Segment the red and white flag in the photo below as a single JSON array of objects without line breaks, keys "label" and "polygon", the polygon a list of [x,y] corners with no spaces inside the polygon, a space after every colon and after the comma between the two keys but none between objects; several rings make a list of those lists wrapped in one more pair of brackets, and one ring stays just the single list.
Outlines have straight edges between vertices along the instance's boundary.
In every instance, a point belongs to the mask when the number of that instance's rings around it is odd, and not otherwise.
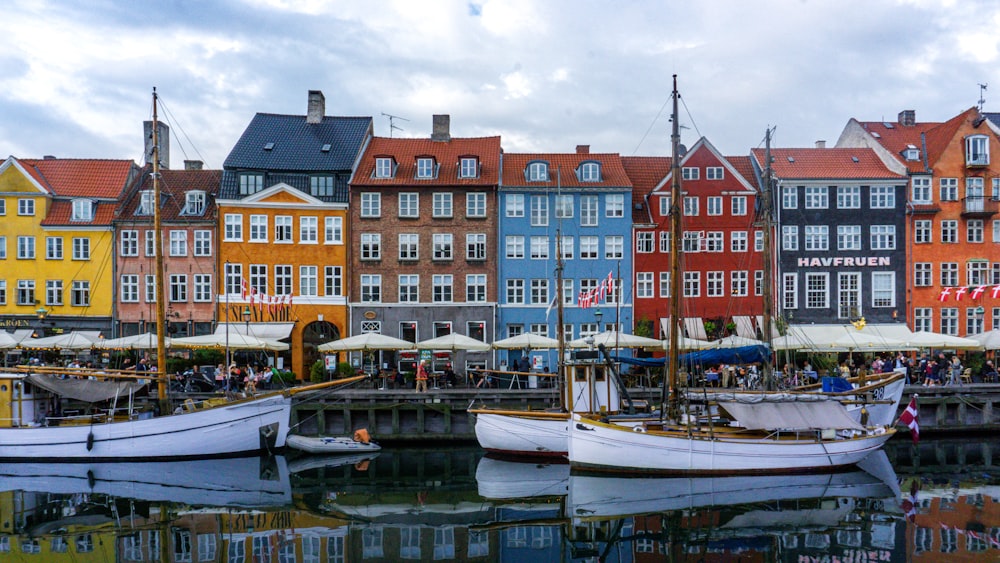
[{"label": "red and white flag", "polygon": [[915,394],[909,404],[900,416],[899,418],[899,422],[906,425],[910,428],[912,440],[915,445],[919,442],[919,427],[918,420],[917,397]]},{"label": "red and white flag", "polygon": [[951,292],[951,288],[949,287],[943,287],[938,297],[939,301],[943,302],[947,301],[948,298]]}]

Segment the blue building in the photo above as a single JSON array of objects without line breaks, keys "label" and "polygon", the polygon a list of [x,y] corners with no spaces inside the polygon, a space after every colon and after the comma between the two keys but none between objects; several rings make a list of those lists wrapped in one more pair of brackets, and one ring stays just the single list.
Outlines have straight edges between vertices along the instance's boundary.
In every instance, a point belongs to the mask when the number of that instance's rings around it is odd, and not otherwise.
[{"label": "blue building", "polygon": [[[559,338],[556,298],[561,298],[563,305],[563,335],[566,342],[615,327],[630,333],[632,329],[632,242],[631,183],[617,154],[590,154],[588,146],[578,146],[576,153],[528,154],[503,154],[503,177],[500,186],[498,248],[499,296],[497,338],[507,338],[528,332]],[[557,351],[532,351],[533,368],[554,370],[557,363]],[[496,362],[510,366],[522,355],[522,351],[501,352]],[[557,288],[557,254],[560,244],[563,264],[563,288]]]}]

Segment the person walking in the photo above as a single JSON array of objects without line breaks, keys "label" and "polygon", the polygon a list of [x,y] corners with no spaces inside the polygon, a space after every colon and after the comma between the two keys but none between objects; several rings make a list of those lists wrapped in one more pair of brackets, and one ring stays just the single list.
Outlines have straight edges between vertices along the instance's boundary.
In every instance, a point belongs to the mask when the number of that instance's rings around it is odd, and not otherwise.
[{"label": "person walking", "polygon": [[949,367],[949,385],[957,385],[961,383],[961,375],[963,367],[957,355],[953,355]]},{"label": "person walking", "polygon": [[427,392],[427,383],[428,375],[426,369],[426,361],[421,361],[418,365],[415,377],[416,383],[416,392]]}]

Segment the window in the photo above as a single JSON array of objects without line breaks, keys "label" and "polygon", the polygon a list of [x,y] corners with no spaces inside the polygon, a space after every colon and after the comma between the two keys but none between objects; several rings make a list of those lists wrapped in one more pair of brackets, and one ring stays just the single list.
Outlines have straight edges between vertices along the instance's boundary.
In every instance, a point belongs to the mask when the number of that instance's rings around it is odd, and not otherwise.
[{"label": "window", "polygon": [[35,237],[31,236],[18,236],[17,241],[18,246],[17,255],[18,259],[35,259]]},{"label": "window", "polygon": [[73,237],[73,260],[90,260],[91,253],[90,246],[90,239],[87,237]]},{"label": "window", "polygon": [[360,193],[361,201],[361,207],[360,216],[363,218],[373,218],[380,217],[381,213],[381,193],[366,192]]},{"label": "window", "polygon": [[417,260],[419,259],[419,235],[414,233],[403,233],[398,235],[398,259],[402,261]]},{"label": "window", "polygon": [[598,196],[594,195],[585,195],[580,197],[580,210],[581,226],[598,226],[598,216],[599,212],[598,205]]},{"label": "window", "polygon": [[318,244],[318,218],[314,216],[304,216],[299,219],[299,239],[300,244]]},{"label": "window", "polygon": [[730,286],[731,295],[736,296],[748,296],[748,287],[749,279],[747,271],[731,271],[730,274],[731,279],[730,282]]},{"label": "window", "polygon": [[743,216],[747,215],[747,200],[746,196],[733,196],[731,200],[731,214],[734,216]]},{"label": "window", "polygon": [[414,303],[419,302],[419,275],[398,275],[398,300],[402,303]]},{"label": "window", "polygon": [[670,272],[660,272],[659,277],[659,296],[662,298],[670,298]]},{"label": "window", "polygon": [[941,243],[958,243],[957,234],[957,220],[941,220]]},{"label": "window", "polygon": [[671,246],[670,231],[660,231],[659,236],[659,253],[669,253],[671,250]]},{"label": "window", "polygon": [[662,196],[658,198],[659,200],[659,214],[664,217],[669,216],[670,214],[671,202],[671,198],[668,196]]},{"label": "window", "polygon": [[813,309],[824,309],[829,308],[829,293],[828,289],[829,273],[805,273],[806,291],[806,308]]},{"label": "window", "polygon": [[754,296],[762,296],[764,292],[764,274],[763,270],[754,270]]},{"label": "window", "polygon": [[579,236],[580,246],[580,259],[597,259],[599,251],[599,237],[595,236]]},{"label": "window", "polygon": [[555,218],[572,218],[574,215],[574,195],[569,195],[559,194],[555,196]]},{"label": "window", "polygon": [[967,285],[972,286],[979,286],[989,283],[988,274],[989,263],[982,260],[968,261],[966,265],[967,269],[966,274]]},{"label": "window", "polygon": [[683,278],[683,287],[684,297],[699,297],[701,292],[700,287],[700,272],[685,271]]},{"label": "window", "polygon": [[17,305],[35,305],[35,280],[18,280],[17,285]]},{"label": "window", "polygon": [[941,324],[940,333],[949,335],[956,336],[958,335],[958,308],[941,308]]},{"label": "window", "polygon": [[90,305],[90,281],[83,281],[77,280],[72,282],[71,297],[71,305],[77,307],[85,307]]},{"label": "window", "polygon": [[[732,252],[746,252],[748,247],[747,231],[733,231],[731,234],[731,239],[730,243]],[[721,240],[720,242],[720,252],[721,250]],[[710,236],[713,233],[709,233]]]},{"label": "window", "polygon": [[712,216],[720,216],[723,214],[722,207],[722,197],[718,196],[708,196],[707,199],[707,215]]},{"label": "window", "polygon": [[682,243],[682,251],[687,253],[692,252],[699,252],[701,249],[701,245],[703,238],[703,232],[697,231],[685,231],[683,234],[684,237]]},{"label": "window", "polygon": [[438,192],[433,194],[432,199],[432,216],[436,218],[449,218],[453,216],[453,212],[452,193],[448,192]]},{"label": "window", "polygon": [[926,262],[920,262],[918,263],[914,263],[914,286],[921,287],[927,287],[932,285],[933,273],[932,263]]},{"label": "window", "polygon": [[224,219],[224,241],[243,241],[242,230],[242,214],[225,214]]},{"label": "window", "polygon": [[654,249],[653,232],[651,231],[636,231],[636,253],[652,253]]},{"label": "window", "polygon": [[872,307],[895,307],[895,275],[891,272],[872,272]]},{"label": "window", "polygon": [[335,183],[334,176],[330,175],[317,175],[310,177],[310,191],[311,195],[319,197],[329,197],[335,195]]},{"label": "window", "polygon": [[872,250],[893,250],[896,248],[895,225],[872,225],[870,228],[870,242]]},{"label": "window", "polygon": [[[855,209],[860,208],[860,186],[837,186],[837,209]],[[809,190],[807,188],[807,204]]]},{"label": "window", "polygon": [[336,217],[325,217],[325,238],[324,240],[325,244],[343,244],[343,218],[338,216]]},{"label": "window", "polygon": [[837,249],[842,251],[853,250],[861,250],[861,225],[839,225],[837,228]]},{"label": "window", "polygon": [[268,217],[265,215],[250,215],[250,221],[249,242],[267,242],[268,238]]},{"label": "window", "polygon": [[[710,231],[706,233],[705,246],[705,251],[714,253],[723,252],[724,242],[724,232],[720,231]],[[743,231],[743,251],[746,251],[746,233]]]},{"label": "window", "polygon": [[275,295],[283,296],[292,294],[292,265],[274,265],[274,281]]},{"label": "window", "polygon": [[720,297],[724,296],[724,272],[720,271],[710,271],[706,273],[706,293],[707,297]]},{"label": "window", "polygon": [[46,305],[63,305],[63,284],[62,280],[46,280]]},{"label": "window", "polygon": [[486,193],[478,192],[474,193],[466,193],[466,216],[479,218],[486,217],[486,202],[487,200]]},{"label": "window", "polygon": [[698,180],[700,177],[700,169],[696,167],[682,167],[682,179],[686,181],[689,180]]},{"label": "window", "polygon": [[453,302],[453,275],[449,274],[432,275],[432,299],[434,303],[449,302]]},{"label": "window", "polygon": [[782,196],[782,209],[795,209],[798,207],[797,198],[798,192],[796,186],[782,186],[781,192]]},{"label": "window", "polygon": [[123,302],[139,302],[139,279],[138,275],[132,274],[122,275],[120,279],[120,300]]},{"label": "window", "polygon": [[828,188],[824,186],[807,186],[805,189],[805,209],[825,209],[829,207],[828,202]]},{"label": "window", "polygon": [[782,304],[784,309],[798,309],[798,275],[794,273],[784,273],[782,276]]},{"label": "window", "polygon": [[462,157],[459,161],[459,178],[474,178],[478,177],[478,159],[474,157]]},{"label": "window", "polygon": [[486,260],[486,233],[468,233],[466,236],[466,247],[467,251],[466,255],[466,259],[470,261],[482,261]]},{"label": "window", "polygon": [[63,260],[63,237],[46,237],[46,259],[51,260]]},{"label": "window", "polygon": [[250,264],[249,283],[250,289],[254,290],[259,293],[268,294],[268,266],[264,264]]},{"label": "window", "polygon": [[360,276],[361,292],[361,302],[381,302],[381,275],[373,274],[364,274]]},{"label": "window", "polygon": [[262,190],[263,188],[264,177],[262,173],[241,173],[239,176],[239,193],[242,195],[248,195],[256,193]]},{"label": "window", "polygon": [[140,216],[146,216],[153,215],[154,207],[153,200],[154,194],[152,190],[147,189],[140,191],[140,201],[135,211],[135,215]]},{"label": "window", "polygon": [[326,296],[340,296],[343,294],[342,289],[342,266],[325,266],[324,271],[324,290]]},{"label": "window", "polygon": [[471,274],[466,276],[466,302],[486,302],[487,298],[487,283],[485,274]]},{"label": "window", "polygon": [[716,167],[710,167],[706,167],[706,180],[720,180],[724,179],[724,168],[720,166]]},{"label": "window", "polygon": [[953,287],[958,285],[958,263],[945,262],[940,264],[941,273],[940,274],[940,285],[944,286]]},{"label": "window", "polygon": [[505,254],[507,259],[523,259],[525,248],[524,236],[520,235],[509,235],[505,237]]},{"label": "window", "polygon": [[171,230],[169,233],[169,250],[170,256],[187,256],[187,231],[181,230]]},{"label": "window", "polygon": [[828,225],[805,225],[805,251],[823,251],[828,250],[829,246],[828,241]]},{"label": "window", "polygon": [[637,298],[650,298],[654,297],[654,291],[653,272],[638,272],[636,275],[636,289],[635,293]]},{"label": "window", "polygon": [[924,176],[916,176],[912,178],[911,188],[912,200],[914,204],[928,204],[932,202],[931,189],[931,178]]},{"label": "window", "polygon": [[289,243],[293,242],[293,218],[290,216],[275,216],[275,230],[274,243]]},{"label": "window", "polygon": [[212,274],[194,274],[193,278],[194,280],[194,294],[193,298],[195,302],[212,302]]},{"label": "window", "polygon": [[530,255],[531,259],[549,259],[549,238],[545,236],[532,236],[530,239]]},{"label": "window", "polygon": [[860,273],[838,273],[839,288],[838,301],[838,317],[844,319],[849,319],[857,317],[861,315],[860,287],[861,277]]},{"label": "window", "polygon": [[391,178],[393,175],[393,161],[391,158],[379,157],[375,159],[375,178]]},{"label": "window", "polygon": [[620,218],[624,217],[624,194],[607,194],[605,197],[605,216],[611,218]]},{"label": "window", "polygon": [[601,179],[599,163],[593,162],[584,162],[578,167],[577,174],[580,182],[597,182]]},{"label": "window", "polygon": [[984,166],[989,164],[989,152],[988,137],[984,135],[971,135],[965,139],[966,155],[966,162],[967,166]]},{"label": "window", "polygon": [[209,230],[194,230],[194,256],[212,256],[212,232]]},{"label": "window", "polygon": [[932,221],[928,220],[916,220],[914,223],[914,242],[918,244],[926,244],[932,242]]},{"label": "window", "polygon": [[419,218],[419,193],[400,193],[398,196],[398,217],[403,218]]},{"label": "window", "polygon": [[199,216],[204,214],[206,206],[206,194],[204,191],[196,190],[192,190],[185,193],[185,204],[181,211],[181,215]]},{"label": "window", "polygon": [[933,309],[929,308],[915,308],[914,313],[914,327],[915,331],[922,331],[929,332],[933,331]]},{"label": "window", "polygon": [[147,274],[144,278],[145,298],[145,302],[150,303],[155,303],[157,298],[157,294],[156,279],[154,275]]},{"label": "window", "polygon": [[797,251],[799,247],[798,230],[798,226],[794,225],[782,225],[782,250]]},{"label": "window", "polygon": [[870,189],[870,207],[873,209],[891,209],[895,207],[895,188],[891,186],[872,186]]},{"label": "window", "polygon": [[699,216],[699,198],[692,196],[685,196],[683,200],[683,207],[684,205],[683,214],[685,216]]},{"label": "window", "polygon": [[525,196],[522,194],[507,194],[505,197],[505,213],[507,217],[524,217],[525,207]]},{"label": "window", "polygon": [[80,222],[88,222],[92,220],[95,203],[93,200],[85,199],[74,199],[72,202],[71,221]]},{"label": "window", "polygon": [[605,236],[605,259],[614,260],[623,258],[624,252],[624,236]]},{"label": "window", "polygon": [[138,256],[138,231],[134,230],[124,230],[120,232],[120,256]]},{"label": "window", "polygon": [[976,219],[969,219],[966,225],[967,242],[972,243],[980,243],[984,242],[984,224],[982,220]]},{"label": "window", "polygon": [[548,181],[548,165],[544,162],[532,162],[528,164],[526,177],[527,181],[534,182],[541,182]]},{"label": "window", "polygon": [[942,178],[939,180],[940,194],[940,201],[958,201],[958,178]]},{"label": "window", "polygon": [[506,283],[506,302],[509,304],[524,304],[524,291],[525,291],[523,279],[508,279]]},{"label": "window", "polygon": [[361,233],[360,252],[360,260],[381,260],[381,233]]},{"label": "window", "polygon": [[453,253],[452,249],[453,245],[453,235],[449,233],[445,234],[439,233],[435,233],[433,236],[433,260],[453,260]]},{"label": "window", "polygon": [[35,216],[35,203],[34,199],[18,199],[18,216]]},{"label": "window", "polygon": [[303,265],[299,267],[299,293],[303,296],[318,296],[318,268],[314,265]]},{"label": "window", "polygon": [[532,279],[530,282],[530,304],[539,305],[547,305],[550,303],[549,294],[549,279]]},{"label": "window", "polygon": [[0,199],[0,216],[6,215],[6,200],[4,199]]}]

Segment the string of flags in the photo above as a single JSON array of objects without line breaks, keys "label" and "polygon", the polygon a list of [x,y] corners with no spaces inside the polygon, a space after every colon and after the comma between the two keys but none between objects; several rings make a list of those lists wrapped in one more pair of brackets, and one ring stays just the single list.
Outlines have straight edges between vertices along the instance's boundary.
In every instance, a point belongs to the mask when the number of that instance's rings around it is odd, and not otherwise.
[{"label": "string of flags", "polygon": [[962,301],[963,297],[968,295],[971,300],[979,299],[983,294],[988,292],[991,297],[995,299],[1000,298],[1000,284],[991,287],[988,285],[984,285],[965,287],[943,287],[938,297],[939,301],[944,302],[953,296],[956,301]]},{"label": "string of flags", "polygon": [[291,294],[283,295],[271,295],[258,291],[256,288],[249,285],[246,279],[241,279],[241,297],[248,301],[250,308],[255,306],[260,310],[266,310],[272,314],[283,309],[290,308],[294,302]]},{"label": "string of flags", "polygon": [[578,306],[581,308],[588,308],[606,298],[608,292],[613,291],[615,282],[613,272],[609,272],[608,276],[600,280],[598,286],[588,291],[581,291],[578,296]]}]

